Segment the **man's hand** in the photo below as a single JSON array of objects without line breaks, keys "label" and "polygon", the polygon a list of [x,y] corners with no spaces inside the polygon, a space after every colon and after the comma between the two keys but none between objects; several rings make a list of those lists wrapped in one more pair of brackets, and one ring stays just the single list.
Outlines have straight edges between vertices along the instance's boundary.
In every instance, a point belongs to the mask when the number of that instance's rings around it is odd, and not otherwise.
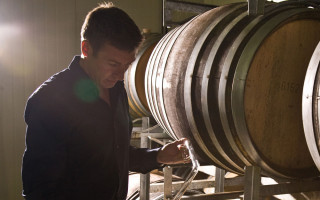
[{"label": "man's hand", "polygon": [[176,164],[187,163],[191,162],[189,154],[189,151],[184,143],[188,141],[184,138],[177,141],[167,144],[161,148],[161,149],[158,153],[157,157],[157,161],[158,163],[169,164]]}]

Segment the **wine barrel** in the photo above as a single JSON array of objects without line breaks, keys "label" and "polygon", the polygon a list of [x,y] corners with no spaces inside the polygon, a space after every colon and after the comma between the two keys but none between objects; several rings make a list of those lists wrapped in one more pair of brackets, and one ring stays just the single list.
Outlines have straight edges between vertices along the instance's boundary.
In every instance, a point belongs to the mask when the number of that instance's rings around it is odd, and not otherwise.
[{"label": "wine barrel", "polygon": [[303,123],[305,135],[308,147],[312,157],[319,171],[320,171],[320,111],[319,99],[320,95],[320,42],[319,42],[314,52],[309,64],[305,79],[303,90],[302,108],[303,114]]},{"label": "wine barrel", "polygon": [[211,163],[219,167],[235,173],[244,173],[245,166],[254,165],[261,167],[263,174],[273,177],[290,178],[304,178],[317,177],[320,173],[317,169],[310,155],[304,136],[301,112],[302,102],[302,90],[304,78],[313,50],[320,39],[320,20],[319,3],[309,2],[266,3],[265,12],[263,16],[248,16],[246,3],[237,3],[219,7],[206,12],[194,18],[187,23],[169,32],[158,42],[149,59],[145,77],[146,98],[151,112],[156,121],[175,139],[187,137],[194,146],[197,156],[201,161]]},{"label": "wine barrel", "polygon": [[157,43],[161,38],[160,34],[149,33],[143,36],[145,36],[144,40],[139,49],[135,60],[128,69],[125,74],[124,78],[124,82],[125,88],[127,92],[129,106],[129,110],[130,114],[133,119],[142,117],[147,116],[152,116],[149,110],[146,98],[145,91],[144,82],[145,72],[147,65],[148,60],[153,50]]}]

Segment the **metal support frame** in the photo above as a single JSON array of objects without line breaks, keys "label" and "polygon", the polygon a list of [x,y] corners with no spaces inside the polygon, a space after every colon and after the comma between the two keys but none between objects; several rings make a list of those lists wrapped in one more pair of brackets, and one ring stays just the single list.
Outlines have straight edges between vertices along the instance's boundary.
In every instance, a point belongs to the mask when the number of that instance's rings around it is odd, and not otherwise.
[{"label": "metal support frame", "polygon": [[[140,174],[140,199],[143,200],[149,200],[150,196],[149,197],[150,191],[150,173],[146,173],[148,174]],[[149,139],[147,135],[142,135],[141,138],[141,148],[150,148],[151,144]],[[147,117],[143,117],[142,120],[142,130],[145,130],[149,128],[149,118]]]},{"label": "metal support frame", "polygon": [[163,186],[164,192],[164,200],[170,200],[172,197],[172,168],[170,166],[166,166],[164,169],[164,182]]},{"label": "metal support frame", "polygon": [[[268,185],[261,185],[261,171],[260,167],[254,166],[247,166],[245,169],[245,175],[232,178],[225,178],[225,170],[217,168],[216,167],[215,178],[202,180],[194,180],[189,187],[189,189],[199,189],[209,187],[215,187],[215,192],[214,194],[183,196],[182,199],[199,199],[203,200],[208,199],[223,199],[238,198],[243,195],[244,200],[254,200],[274,195],[285,194],[291,194],[305,192],[320,191],[320,179],[286,182],[279,182],[278,184]],[[172,182],[172,166],[168,166],[164,168],[164,183],[154,183],[150,185],[150,174],[140,174],[140,200],[150,200],[149,193],[164,192],[164,199],[168,200],[172,198],[173,192],[178,190],[183,185],[183,181],[178,181]],[[149,118],[145,116],[142,120],[141,135],[140,133],[141,142],[140,144],[142,148],[150,148],[151,144],[150,135],[149,131],[144,131],[149,129]],[[224,192],[224,187],[233,187],[235,186],[240,187],[240,191]],[[155,133],[162,137],[163,133]]]},{"label": "metal support frame", "polygon": [[200,4],[188,2],[173,0],[162,0],[162,33],[164,34],[166,33],[174,27],[177,26],[181,25],[190,20],[190,18],[187,18],[182,21],[174,21],[173,18],[172,13],[177,12],[184,12],[193,13],[193,17],[197,15],[205,12],[218,6],[213,5],[210,5]]},{"label": "metal support frame", "polygon": [[261,182],[261,177],[260,173],[261,171],[260,167],[254,166],[246,166],[245,170],[245,174],[244,193],[244,200],[255,200],[259,199],[259,195]]},{"label": "metal support frame", "polygon": [[[211,179],[197,180],[193,180],[189,187],[189,189],[195,189],[206,188],[215,187],[215,181],[213,178]],[[244,181],[244,177],[243,176],[239,176],[241,177],[229,178],[225,179],[224,184],[225,182],[225,187],[231,187],[236,186],[243,185]],[[164,188],[163,183],[153,183],[150,188],[150,193],[153,193],[164,192]],[[182,181],[176,181],[171,183],[172,187],[172,191],[176,191],[180,188],[181,188],[184,182]]]},{"label": "metal support frame", "polygon": [[215,175],[215,190],[216,194],[218,192],[224,192],[225,174],[225,170],[218,168],[216,168]]},{"label": "metal support frame", "polygon": [[[245,169],[245,175],[232,178],[222,178],[223,170],[220,169],[220,172],[216,171],[216,175],[220,176],[214,179],[194,180],[189,187],[189,189],[197,189],[213,187],[218,187],[214,194],[203,194],[188,196],[183,196],[182,199],[198,200],[199,199],[203,200],[222,199],[229,199],[238,198],[243,196],[244,200],[254,200],[261,199],[261,197],[269,197],[273,195],[288,194],[306,192],[319,191],[320,185],[320,180],[310,180],[290,182],[281,183],[269,185],[261,185],[261,171],[260,167],[254,166],[247,166]],[[167,179],[165,174],[165,183],[159,183],[151,184],[150,189],[150,193],[164,192],[165,197],[173,191],[177,191],[183,183],[183,181],[170,182],[173,180],[171,179]],[[222,183],[226,187],[242,186],[243,190],[237,191],[225,192],[221,191]],[[166,197],[169,199],[169,196]]]},{"label": "metal support frame", "polygon": [[253,16],[259,15],[263,15],[264,13],[265,0],[248,0],[248,15]]},{"label": "metal support frame", "polygon": [[[154,129],[150,127],[150,121],[149,117],[143,117],[141,118],[142,122],[141,128],[137,127],[135,127],[138,132],[134,132],[132,136],[132,138],[140,138],[140,147],[143,148],[151,148],[151,140],[152,140],[159,143],[156,138],[160,138],[163,139],[163,143],[166,143],[170,141],[168,138],[170,137],[165,133],[154,132],[150,133],[150,129]],[[150,173],[146,173],[148,174],[140,174],[140,199],[143,200],[149,200],[150,198]],[[165,180],[172,185],[172,177],[171,180],[172,174],[172,169],[169,169],[165,170]],[[171,194],[172,188],[167,187],[166,191],[170,190],[170,194]]]},{"label": "metal support frame", "polygon": [[[193,3],[181,1],[171,0],[162,0],[162,32],[163,34],[167,33],[170,29],[176,26],[178,26],[185,23],[191,19],[189,18],[188,18],[182,21],[175,22],[173,19],[172,13],[176,11],[183,12],[187,12],[194,13],[194,16],[205,12],[218,6],[213,5],[210,5]],[[265,0],[247,0],[248,2],[248,15],[252,16],[263,15],[264,15]]]}]

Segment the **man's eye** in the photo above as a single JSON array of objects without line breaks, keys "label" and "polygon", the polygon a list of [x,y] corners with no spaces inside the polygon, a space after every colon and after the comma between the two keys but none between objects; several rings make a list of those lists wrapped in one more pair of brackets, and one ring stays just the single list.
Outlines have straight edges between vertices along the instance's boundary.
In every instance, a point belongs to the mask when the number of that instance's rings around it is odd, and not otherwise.
[{"label": "man's eye", "polygon": [[107,64],[113,67],[117,67],[119,65],[116,63],[109,63]]}]

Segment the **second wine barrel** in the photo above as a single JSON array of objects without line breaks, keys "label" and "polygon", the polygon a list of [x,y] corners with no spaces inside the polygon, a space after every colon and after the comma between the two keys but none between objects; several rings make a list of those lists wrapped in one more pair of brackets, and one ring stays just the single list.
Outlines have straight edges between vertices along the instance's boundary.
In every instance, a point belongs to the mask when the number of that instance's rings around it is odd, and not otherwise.
[{"label": "second wine barrel", "polygon": [[148,117],[152,117],[148,105],[146,98],[144,82],[145,74],[146,69],[149,58],[153,50],[157,43],[161,38],[161,34],[153,33],[144,34],[144,39],[138,52],[135,60],[128,69],[125,74],[124,81],[125,88],[127,92],[128,97],[129,109],[130,114],[133,119],[139,118],[147,116]]}]

